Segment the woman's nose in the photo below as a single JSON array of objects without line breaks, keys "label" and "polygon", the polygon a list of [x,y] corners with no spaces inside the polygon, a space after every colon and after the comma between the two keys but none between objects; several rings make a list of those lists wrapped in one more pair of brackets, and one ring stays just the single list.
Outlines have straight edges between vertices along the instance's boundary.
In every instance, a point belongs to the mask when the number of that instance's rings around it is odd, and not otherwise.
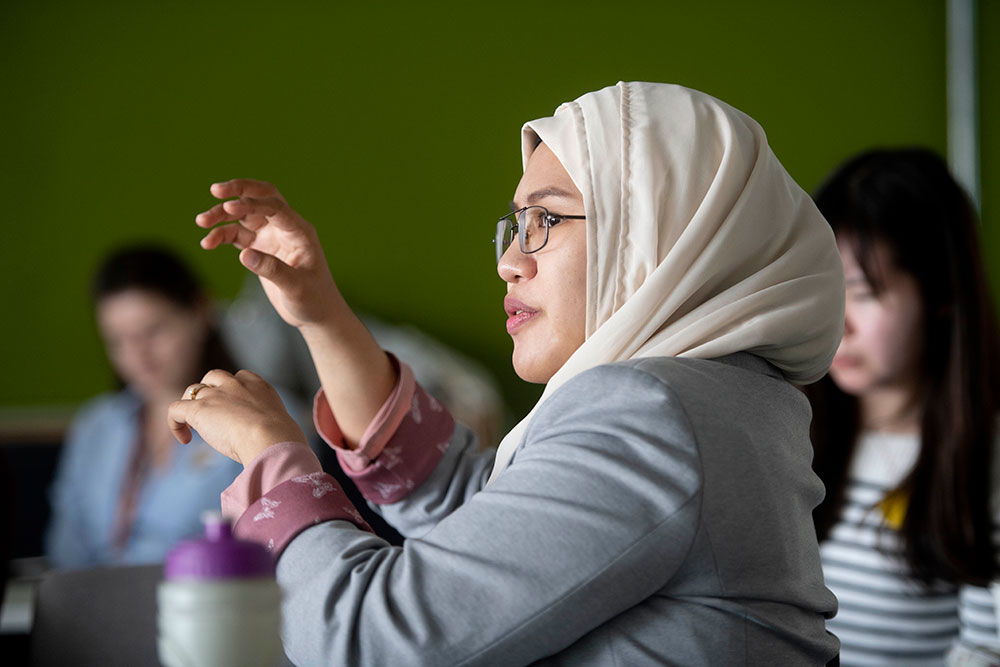
[{"label": "woman's nose", "polygon": [[124,351],[124,358],[133,366],[142,366],[148,364],[152,356],[149,345],[142,343],[134,343],[130,348]]},{"label": "woman's nose", "polygon": [[519,244],[515,242],[510,245],[502,256],[497,266],[497,271],[500,277],[507,283],[514,283],[532,278],[537,270],[536,260],[533,255],[522,253]]},{"label": "woman's nose", "polygon": [[844,330],[843,334],[845,337],[853,333],[854,329],[853,316],[850,306],[846,304],[844,315]]}]

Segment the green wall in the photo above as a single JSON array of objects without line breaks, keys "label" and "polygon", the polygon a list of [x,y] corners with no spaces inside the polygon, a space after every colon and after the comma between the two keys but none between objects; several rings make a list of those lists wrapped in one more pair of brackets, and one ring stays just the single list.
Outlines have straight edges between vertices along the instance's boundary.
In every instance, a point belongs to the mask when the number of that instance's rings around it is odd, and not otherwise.
[{"label": "green wall", "polygon": [[[745,3],[559,2],[361,4],[232,2],[196,3],[54,3],[7,0],[0,11],[2,240],[0,248],[6,320],[0,331],[3,365],[0,406],[75,403],[111,385],[86,298],[86,279],[102,253],[126,239],[158,239],[177,247],[196,264],[220,300],[233,297],[244,275],[232,249],[204,253],[192,217],[210,204],[209,183],[238,175],[272,180],[319,230],[336,278],[353,304],[390,320],[410,321],[482,360],[498,374],[514,409],[524,410],[538,393],[509,371],[509,350],[491,244],[492,223],[505,209],[519,176],[519,127],[527,119],[547,115],[561,102],[625,78],[676,82],[704,90],[740,107],[761,122],[785,167],[810,190],[835,163],[872,145],[920,143],[945,151],[944,2],[911,0]],[[1000,139],[993,119],[1000,107],[1000,2],[981,0],[980,19],[985,233],[994,281],[1000,272]]]}]

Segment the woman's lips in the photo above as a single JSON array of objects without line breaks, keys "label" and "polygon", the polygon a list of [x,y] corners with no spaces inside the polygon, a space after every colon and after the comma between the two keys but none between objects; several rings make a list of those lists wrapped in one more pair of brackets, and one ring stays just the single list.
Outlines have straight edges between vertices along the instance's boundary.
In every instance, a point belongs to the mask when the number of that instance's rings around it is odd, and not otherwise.
[{"label": "woman's lips", "polygon": [[537,314],[533,312],[524,312],[519,314],[510,316],[506,322],[507,333],[512,335],[526,322]]},{"label": "woman's lips", "polygon": [[847,368],[852,368],[860,365],[860,360],[850,355],[836,355],[831,364],[831,368],[836,368],[840,369]]},{"label": "woman's lips", "polygon": [[538,311],[511,297],[504,298],[504,309],[508,316],[506,323],[507,332],[512,335],[529,320],[536,315]]}]

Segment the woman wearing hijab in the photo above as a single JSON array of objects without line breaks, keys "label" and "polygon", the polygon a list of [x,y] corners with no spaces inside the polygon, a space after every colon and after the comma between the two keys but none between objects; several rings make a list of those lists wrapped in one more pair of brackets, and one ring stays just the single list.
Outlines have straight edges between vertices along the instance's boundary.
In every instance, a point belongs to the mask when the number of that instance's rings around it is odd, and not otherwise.
[{"label": "woman wearing hijab", "polygon": [[302,331],[324,385],[315,402],[316,424],[369,501],[408,538],[395,548],[371,534],[330,477],[325,475],[270,388],[253,373],[211,372],[168,411],[173,428],[183,442],[191,428],[246,469],[223,495],[223,511],[236,521],[236,533],[271,547],[284,592],[285,651],[298,664],[527,664],[545,659],[554,664],[824,664],[836,655],[839,642],[824,629],[837,604],[823,583],[811,514],[824,489],[810,468],[809,403],[792,384],[813,381],[826,372],[843,328],[843,275],[832,233],[810,200],[781,167],[758,124],[744,114],[702,93],[667,84],[622,83],[578,98],[521,130],[524,174],[514,195],[514,210],[497,223],[498,272],[509,288],[505,304],[516,372],[527,381],[547,383],[540,401],[494,452],[479,453],[470,433],[415,384],[407,366],[380,350],[339,295],[313,230],[268,183],[239,180],[213,185],[212,194],[225,201],[198,216],[205,249],[228,243],[241,248],[241,263],[258,275],[280,315]]}]

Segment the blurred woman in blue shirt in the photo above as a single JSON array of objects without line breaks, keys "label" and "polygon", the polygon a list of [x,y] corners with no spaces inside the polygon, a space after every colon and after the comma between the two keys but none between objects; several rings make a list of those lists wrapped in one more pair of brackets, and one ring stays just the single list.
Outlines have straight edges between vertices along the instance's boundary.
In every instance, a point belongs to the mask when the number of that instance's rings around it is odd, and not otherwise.
[{"label": "blurred woman in blue shirt", "polygon": [[71,425],[51,492],[53,516],[46,535],[46,555],[55,567],[85,567],[98,565],[160,563],[176,541],[200,533],[200,513],[219,507],[219,495],[241,471],[241,466],[211,449],[196,433],[190,444],[181,446],[170,436],[165,409],[178,395],[210,369],[237,370],[214,325],[212,305],[191,270],[178,257],[158,247],[130,247],[119,250],[106,259],[93,278],[92,293],[97,323],[121,390],[93,398],[80,411]]}]

